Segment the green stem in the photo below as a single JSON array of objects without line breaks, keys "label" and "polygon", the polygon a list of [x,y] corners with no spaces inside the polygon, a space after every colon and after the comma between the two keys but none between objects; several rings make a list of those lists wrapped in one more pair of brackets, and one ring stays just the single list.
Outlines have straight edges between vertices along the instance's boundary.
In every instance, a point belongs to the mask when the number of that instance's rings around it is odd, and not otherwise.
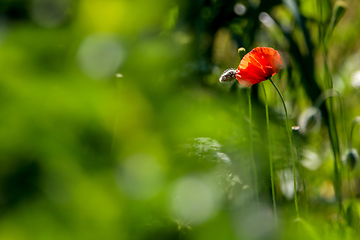
[{"label": "green stem", "polygon": [[308,209],[307,194],[306,183],[305,185],[304,175],[300,162],[300,156],[299,149],[300,143],[299,138],[300,140],[299,131],[299,127],[297,126],[293,127],[292,128],[293,138],[294,140],[295,158],[300,177],[302,181],[302,183],[304,194],[305,212],[305,216],[308,216]]},{"label": "green stem", "polygon": [[353,200],[355,199],[355,196],[352,190],[352,188],[351,184],[352,186],[351,182],[350,171],[348,171],[348,181],[349,191],[350,199]]},{"label": "green stem", "polygon": [[283,106],[285,111],[286,121],[286,128],[289,141],[290,145],[291,155],[292,159],[294,184],[294,198],[296,214],[296,217],[299,218],[298,202],[297,197],[296,177],[295,159],[294,155],[292,139],[291,135],[291,131],[289,125],[288,113],[287,110],[284,99],[281,93],[274,82],[273,82],[271,78],[269,78],[270,81],[278,93],[282,101]]},{"label": "green stem", "polygon": [[346,127],[344,119],[343,103],[342,102],[341,96],[339,92],[331,88],[329,88],[321,94],[315,102],[314,106],[319,109],[320,109],[321,106],[327,99],[337,97],[338,102],[339,106],[340,115],[341,127],[343,132],[343,136],[345,136],[347,140],[347,134]]},{"label": "green stem", "polygon": [[[318,109],[325,100],[329,99],[329,129],[328,127],[330,141],[334,156],[334,186],[335,194],[338,204],[338,215],[340,216],[342,213],[342,206],[341,173],[338,164],[340,160],[340,148],[339,137],[337,131],[336,124],[336,120],[334,115],[333,104],[333,98],[336,94],[338,98],[340,111],[341,121],[343,126],[342,127],[343,131],[345,131],[345,125],[343,119],[343,112],[342,103],[340,95],[337,91],[333,90],[333,86],[332,82],[331,75],[328,73],[328,85],[329,89],[323,92],[320,96],[315,103],[315,105]],[[325,62],[325,67],[327,71],[326,72],[329,72],[326,61]],[[351,139],[349,143],[351,146]]]},{"label": "green stem", "polygon": [[271,186],[272,192],[273,208],[274,212],[275,226],[277,226],[277,219],[276,200],[274,183],[273,161],[272,154],[271,148],[272,149],[271,145],[270,132],[270,127],[269,116],[267,99],[265,86],[263,82],[262,84],[264,93],[264,97],[266,116],[267,127],[268,141],[269,156],[270,168]]},{"label": "green stem", "polygon": [[340,156],[339,141],[336,126],[333,108],[333,99],[331,98],[328,100],[330,101],[329,112],[329,133],[331,144],[333,149],[334,157],[334,186],[335,194],[338,204],[338,216],[341,216],[343,212],[342,203],[342,191],[341,187],[342,183],[340,170],[338,164],[340,160]]},{"label": "green stem", "polygon": [[352,138],[354,129],[356,125],[356,124],[360,123],[360,117],[356,117],[352,122],[350,134],[349,141],[349,147],[350,151],[352,147]]},{"label": "green stem", "polygon": [[[333,150],[334,154],[334,185],[335,195],[338,202],[338,216],[342,216],[342,191],[341,187],[342,183],[340,168],[339,169],[338,163],[340,160],[340,146],[339,139],[336,126],[336,120],[334,115],[333,104],[333,100],[331,97],[329,104],[329,135]],[[324,68],[325,77],[327,86],[327,88],[333,90],[333,82],[327,61],[328,51],[328,38],[327,40],[323,30],[320,35],[320,42],[323,48]],[[317,0],[321,11],[320,10],[321,23],[322,21],[322,9],[321,0]]]},{"label": "green stem", "polygon": [[248,88],[248,93],[249,111],[249,117],[250,125],[249,129],[250,141],[250,153],[252,165],[254,178],[255,188],[255,194],[257,201],[258,202],[259,202],[258,187],[257,174],[256,165],[254,157],[253,147],[252,134],[252,112],[251,93],[251,88]]}]

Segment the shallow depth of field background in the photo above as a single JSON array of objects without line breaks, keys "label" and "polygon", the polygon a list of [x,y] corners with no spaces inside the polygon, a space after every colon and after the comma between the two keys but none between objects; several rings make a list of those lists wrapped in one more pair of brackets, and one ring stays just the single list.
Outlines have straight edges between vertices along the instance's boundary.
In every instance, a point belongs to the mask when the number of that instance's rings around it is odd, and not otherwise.
[{"label": "shallow depth of field background", "polygon": [[[0,238],[9,240],[40,239],[197,239],[357,239],[360,227],[358,205],[360,169],[350,172],[345,165],[341,165],[342,193],[344,213],[339,217],[334,192],[334,159],[328,132],[329,119],[324,115],[303,127],[301,117],[317,100],[328,87],[327,82],[332,79],[335,89],[341,97],[342,112],[338,98],[334,97],[334,110],[341,156],[346,152],[352,119],[360,114],[360,1],[346,0],[347,10],[330,35],[329,30],[335,0],[242,0],[152,0],[1,0],[0,5]],[[260,84],[252,87],[254,129],[253,138],[260,202],[255,201],[253,172],[249,149],[249,127],[247,89],[235,85],[219,83],[218,78],[226,68],[236,68],[240,60],[236,50],[242,46],[248,51],[257,46],[272,47],[280,51],[284,64],[283,70],[272,78],[283,93],[289,110],[291,125],[300,125],[300,133],[296,136],[299,210],[302,223],[295,221],[294,194],[289,143],[287,139],[283,110],[279,98],[269,82],[265,82],[270,112],[272,152],[274,159],[275,181],[279,223],[275,226],[272,207],[268,148],[263,91]],[[359,127],[355,127],[352,147],[360,149]]]}]

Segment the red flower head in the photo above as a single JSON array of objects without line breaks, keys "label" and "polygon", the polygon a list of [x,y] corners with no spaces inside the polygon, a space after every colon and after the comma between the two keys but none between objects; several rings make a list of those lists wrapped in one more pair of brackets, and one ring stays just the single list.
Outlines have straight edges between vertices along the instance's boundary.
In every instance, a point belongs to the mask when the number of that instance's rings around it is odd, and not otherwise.
[{"label": "red flower head", "polygon": [[250,52],[245,55],[242,59],[236,71],[236,75],[235,76],[239,83],[248,87],[266,80],[273,76],[277,73],[282,69],[282,61],[280,55],[277,51],[272,48],[266,47],[256,47]]}]

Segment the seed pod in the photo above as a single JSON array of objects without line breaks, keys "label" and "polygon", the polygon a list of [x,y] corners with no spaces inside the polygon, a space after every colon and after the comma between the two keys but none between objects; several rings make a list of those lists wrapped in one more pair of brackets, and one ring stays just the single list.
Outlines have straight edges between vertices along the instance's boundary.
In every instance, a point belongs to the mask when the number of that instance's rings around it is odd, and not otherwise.
[{"label": "seed pod", "polygon": [[359,214],[356,201],[350,201],[346,209],[344,216],[349,226],[355,229],[359,229],[358,228],[360,220]]},{"label": "seed pod", "polygon": [[344,165],[345,163],[348,167],[350,171],[352,171],[356,169],[358,165],[359,157],[357,150],[353,148],[346,150],[344,157],[343,156]]},{"label": "seed pod", "polygon": [[332,26],[335,27],[340,20],[342,18],[346,11],[348,6],[347,7],[347,3],[343,1],[337,1],[335,4],[332,17]]},{"label": "seed pod", "polygon": [[307,109],[300,115],[298,122],[298,126],[300,127],[299,132],[302,134],[304,134],[316,131],[320,128],[321,124],[321,113],[319,109],[314,107],[311,107]]}]

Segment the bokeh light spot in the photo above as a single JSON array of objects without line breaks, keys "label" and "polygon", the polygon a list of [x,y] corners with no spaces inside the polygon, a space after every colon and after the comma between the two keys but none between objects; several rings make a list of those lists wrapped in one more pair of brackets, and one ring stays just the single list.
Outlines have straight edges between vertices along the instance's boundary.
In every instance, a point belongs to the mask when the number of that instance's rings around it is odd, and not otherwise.
[{"label": "bokeh light spot", "polygon": [[160,189],[162,185],[164,180],[164,176],[163,167],[159,163],[156,158],[150,155],[146,154],[139,153],[131,156],[122,163],[118,168],[116,172],[116,179],[119,186],[122,191],[129,196],[133,198],[140,199],[147,199],[152,197],[157,194]]},{"label": "bokeh light spot", "polygon": [[266,26],[270,28],[271,27],[275,25],[275,23],[273,19],[272,19],[270,15],[264,12],[262,12],[259,14],[259,18],[260,22],[261,22]]},{"label": "bokeh light spot", "polygon": [[115,75],[118,69],[125,59],[125,52],[124,48],[120,42],[116,37],[109,34],[95,34],[91,35],[84,39],[78,51],[78,62],[81,68],[86,75],[91,78],[96,80],[108,78]]},{"label": "bokeh light spot", "polygon": [[294,197],[294,178],[293,171],[290,169],[283,169],[285,170],[281,170],[277,171],[278,178],[280,183],[280,189],[284,196],[289,200],[293,199]]},{"label": "bokeh light spot", "polygon": [[302,154],[301,165],[310,170],[313,171],[317,170],[322,164],[320,157],[315,149],[311,147],[307,146],[308,147],[303,147]]},{"label": "bokeh light spot", "polygon": [[179,222],[183,224],[197,225],[206,221],[212,217],[219,209],[219,202],[221,194],[220,192],[213,183],[203,180],[202,178],[196,177],[185,176],[180,179],[174,183],[169,203],[170,211],[174,218]]},{"label": "bokeh light spot", "polygon": [[274,221],[274,216],[272,210],[269,206],[265,204],[261,204],[257,205],[249,203],[246,207],[236,209],[232,212],[233,218],[234,229],[239,239],[254,239],[252,240],[261,239],[279,239],[274,237],[275,226]]},{"label": "bokeh light spot", "polygon": [[243,4],[239,3],[237,3],[237,5],[236,3],[234,7],[234,11],[237,15],[241,16],[245,14],[247,9],[246,8]]},{"label": "bokeh light spot", "polygon": [[359,88],[360,86],[360,70],[359,70],[357,71],[356,71],[352,74],[351,79],[351,85],[355,88]]}]

